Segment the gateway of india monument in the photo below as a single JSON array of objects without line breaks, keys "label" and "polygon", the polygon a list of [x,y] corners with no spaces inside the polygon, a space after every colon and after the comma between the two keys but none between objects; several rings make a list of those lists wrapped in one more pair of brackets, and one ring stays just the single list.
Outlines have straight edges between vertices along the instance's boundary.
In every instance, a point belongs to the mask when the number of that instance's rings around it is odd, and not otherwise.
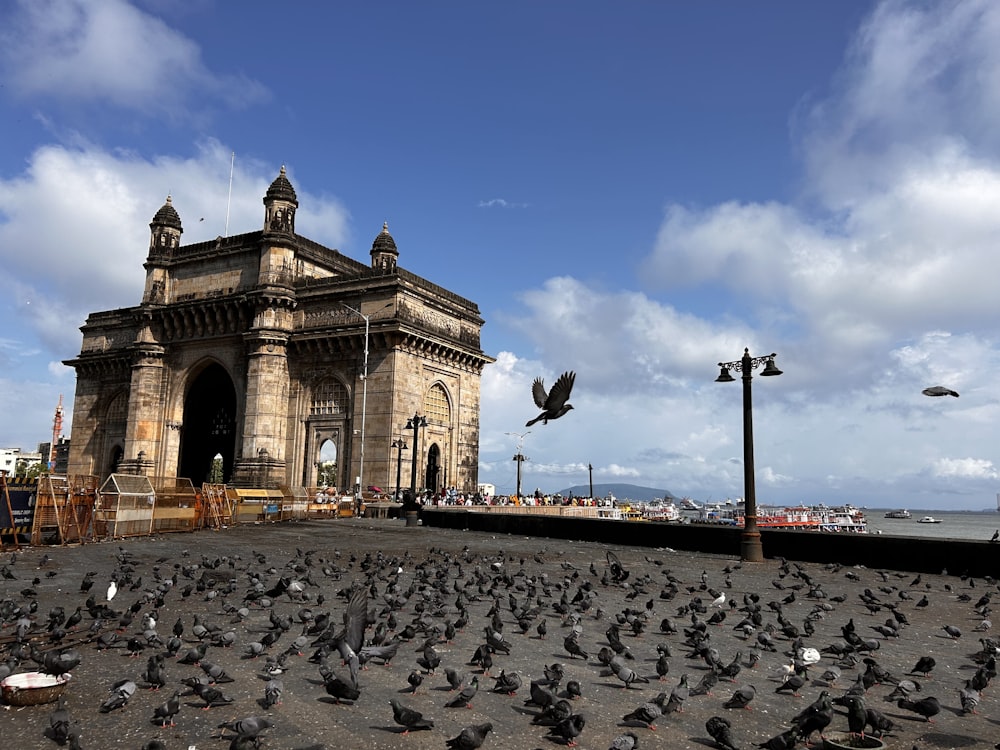
[{"label": "gateway of india monument", "polygon": [[[494,361],[479,345],[483,320],[476,304],[398,266],[399,250],[385,225],[372,244],[369,263],[362,263],[295,233],[296,193],[283,168],[264,197],[263,229],[190,245],[181,245],[182,221],[169,196],[152,220],[143,299],[137,306],[93,313],[82,327],[81,354],[65,363],[77,371],[68,472],[105,478],[115,472],[188,478],[199,487],[222,457],[222,480],[236,487],[318,486],[324,482],[351,489],[357,482],[386,489],[413,486],[437,491],[446,486],[474,494],[478,481],[480,379],[484,366]],[[322,465],[336,465],[335,477],[320,476]]]}]

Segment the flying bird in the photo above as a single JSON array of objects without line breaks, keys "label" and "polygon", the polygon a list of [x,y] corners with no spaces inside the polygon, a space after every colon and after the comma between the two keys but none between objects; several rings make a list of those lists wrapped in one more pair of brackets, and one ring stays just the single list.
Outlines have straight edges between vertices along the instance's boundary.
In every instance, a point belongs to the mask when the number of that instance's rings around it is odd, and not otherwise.
[{"label": "flying bird", "polygon": [[541,420],[544,425],[551,419],[556,419],[562,416],[574,407],[568,401],[575,379],[575,372],[567,371],[559,377],[548,393],[546,392],[542,378],[538,377],[534,381],[532,387],[532,393],[535,405],[543,411],[535,418],[527,422],[525,426],[531,426]]},{"label": "flying bird", "polygon": [[935,397],[948,396],[959,397],[959,394],[955,391],[944,386],[934,386],[923,389],[922,394],[926,396]]}]

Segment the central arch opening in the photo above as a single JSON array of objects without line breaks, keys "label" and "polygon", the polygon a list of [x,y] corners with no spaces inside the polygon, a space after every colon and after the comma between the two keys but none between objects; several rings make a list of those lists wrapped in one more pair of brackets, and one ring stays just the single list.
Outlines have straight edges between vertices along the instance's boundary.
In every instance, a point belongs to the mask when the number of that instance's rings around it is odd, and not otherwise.
[{"label": "central arch opening", "polygon": [[213,478],[213,462],[218,454],[222,461],[222,481],[227,483],[231,479],[234,463],[236,439],[236,391],[230,376],[220,364],[211,364],[204,368],[190,384],[184,406],[178,476],[189,478],[197,487]]}]

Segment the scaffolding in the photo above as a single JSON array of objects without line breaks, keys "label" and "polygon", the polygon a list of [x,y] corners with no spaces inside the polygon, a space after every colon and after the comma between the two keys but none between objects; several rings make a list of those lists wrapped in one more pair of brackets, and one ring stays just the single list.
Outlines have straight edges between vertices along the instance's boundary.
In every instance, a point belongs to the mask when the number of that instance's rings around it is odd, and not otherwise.
[{"label": "scaffolding", "polygon": [[115,473],[111,475],[100,488],[94,519],[95,535],[99,538],[117,538],[130,536],[149,535],[152,531],[156,495],[152,484],[147,476]]},{"label": "scaffolding", "polygon": [[226,484],[214,484],[204,483],[202,487],[203,517],[203,525],[218,530],[233,524],[233,509],[232,504],[227,494]]},{"label": "scaffolding", "polygon": [[94,513],[97,497],[98,476],[90,475],[78,475],[66,476],[46,474],[39,477],[35,509],[31,532],[31,544],[36,546],[46,543],[85,543],[94,539]]}]

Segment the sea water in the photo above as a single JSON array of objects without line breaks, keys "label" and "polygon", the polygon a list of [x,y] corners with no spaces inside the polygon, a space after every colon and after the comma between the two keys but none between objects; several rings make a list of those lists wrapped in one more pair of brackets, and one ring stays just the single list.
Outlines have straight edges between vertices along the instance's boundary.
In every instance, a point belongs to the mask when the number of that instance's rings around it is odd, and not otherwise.
[{"label": "sea water", "polygon": [[[1000,527],[1000,512],[992,511],[953,511],[908,509],[912,517],[908,519],[890,519],[883,516],[892,509],[865,508],[864,512],[869,533],[939,539],[946,538],[988,541]],[[936,524],[918,522],[927,515],[942,521]]]}]

